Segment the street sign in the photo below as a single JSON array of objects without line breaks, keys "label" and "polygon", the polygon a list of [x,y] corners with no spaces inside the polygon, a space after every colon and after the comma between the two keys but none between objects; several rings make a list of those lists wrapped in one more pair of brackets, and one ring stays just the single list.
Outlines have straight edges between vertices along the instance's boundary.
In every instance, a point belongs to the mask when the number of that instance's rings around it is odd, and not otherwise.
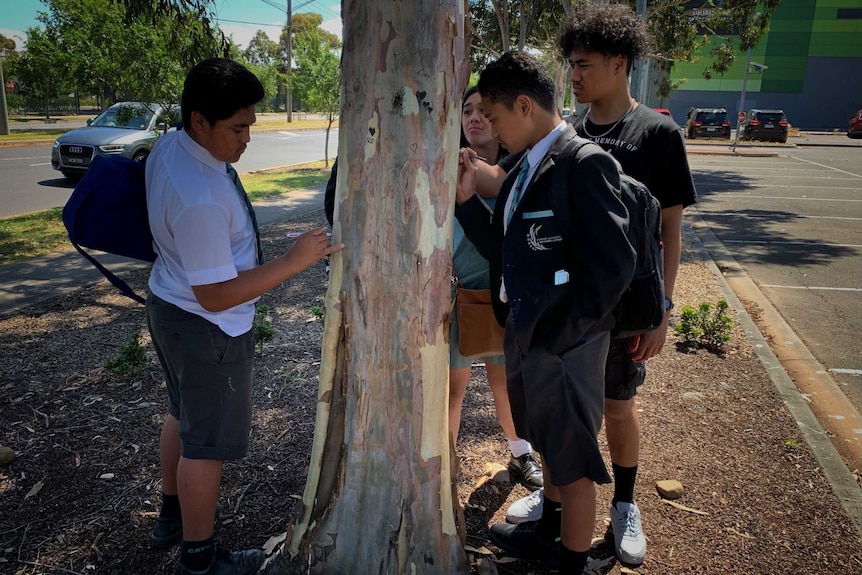
[{"label": "street sign", "polygon": [[742,123],[744,121],[745,117],[745,112],[740,111],[738,114],[738,123]]}]

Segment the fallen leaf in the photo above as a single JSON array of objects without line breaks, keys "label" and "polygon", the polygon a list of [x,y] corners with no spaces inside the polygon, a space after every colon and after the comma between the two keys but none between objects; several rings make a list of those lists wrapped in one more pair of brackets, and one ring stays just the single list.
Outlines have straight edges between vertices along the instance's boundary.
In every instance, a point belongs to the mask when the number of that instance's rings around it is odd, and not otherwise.
[{"label": "fallen leaf", "polygon": [[479,548],[475,548],[469,545],[465,545],[464,549],[469,552],[474,552],[483,555],[493,555],[493,553],[485,547],[483,546]]},{"label": "fallen leaf", "polygon": [[744,538],[752,540],[756,538],[755,537],[750,535],[747,533],[742,533],[735,529],[731,527],[726,527],[725,529],[729,532]]},{"label": "fallen leaf", "polygon": [[680,504],[676,502],[665,499],[661,499],[661,501],[667,504],[682,510],[700,515],[709,515],[709,513],[688,507]]},{"label": "fallen leaf", "polygon": [[24,498],[25,500],[36,495],[40,492],[44,485],[43,481],[40,481],[35,484],[25,496]]},{"label": "fallen leaf", "polygon": [[503,564],[512,563],[519,560],[518,558],[512,557],[505,557],[497,558],[493,556],[489,559],[492,561],[499,564]]},{"label": "fallen leaf", "polygon": [[636,571],[624,566],[621,566],[620,571],[620,573],[625,574],[634,575],[638,575]]},{"label": "fallen leaf", "polygon": [[272,554],[276,547],[286,540],[287,533],[286,532],[279,535],[270,537],[264,544],[263,547],[264,553],[268,556]]},{"label": "fallen leaf", "polygon": [[109,480],[114,478],[116,474],[112,473],[106,473],[99,476],[100,480],[101,479]]}]

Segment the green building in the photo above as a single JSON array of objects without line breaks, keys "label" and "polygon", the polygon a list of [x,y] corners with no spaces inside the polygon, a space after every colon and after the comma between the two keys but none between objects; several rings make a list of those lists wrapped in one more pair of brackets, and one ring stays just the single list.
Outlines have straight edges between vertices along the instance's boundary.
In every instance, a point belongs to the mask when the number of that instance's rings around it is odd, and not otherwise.
[{"label": "green building", "polygon": [[[783,0],[772,16],[768,32],[757,46],[752,49],[743,109],[783,109],[791,125],[808,130],[846,129],[850,117],[862,107],[862,0]],[[746,61],[746,53],[738,54],[733,67],[722,76],[714,75],[709,81],[702,76],[712,45],[708,45],[700,50],[701,62],[676,64],[671,71],[672,80],[686,80],[670,97],[666,105],[681,124],[691,107],[727,107],[729,118],[735,118],[739,111]],[[710,6],[698,0],[705,10]]]}]

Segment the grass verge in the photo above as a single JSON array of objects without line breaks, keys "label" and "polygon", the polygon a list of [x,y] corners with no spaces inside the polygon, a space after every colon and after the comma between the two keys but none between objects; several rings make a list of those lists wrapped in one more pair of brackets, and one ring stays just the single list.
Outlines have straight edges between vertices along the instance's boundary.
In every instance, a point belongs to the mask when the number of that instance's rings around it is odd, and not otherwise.
[{"label": "grass verge", "polygon": [[[15,263],[70,247],[66,230],[62,222],[62,208],[53,209],[26,215],[0,219],[0,265]],[[324,169],[324,161],[293,166],[279,171],[271,171],[246,174],[242,176],[243,185],[252,201],[287,193],[293,190],[304,189],[326,181],[329,176],[329,170]]]}]

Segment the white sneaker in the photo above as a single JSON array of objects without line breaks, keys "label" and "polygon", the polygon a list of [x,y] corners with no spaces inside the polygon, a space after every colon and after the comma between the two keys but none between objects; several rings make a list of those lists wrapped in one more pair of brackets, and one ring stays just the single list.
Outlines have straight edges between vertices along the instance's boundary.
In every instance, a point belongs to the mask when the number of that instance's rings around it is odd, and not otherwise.
[{"label": "white sneaker", "polygon": [[615,554],[621,562],[633,564],[641,564],[644,560],[646,549],[646,542],[643,532],[639,509],[636,503],[618,502],[616,507],[610,507],[611,526],[614,537]]},{"label": "white sneaker", "polygon": [[506,522],[514,524],[519,524],[527,522],[537,521],[542,517],[544,497],[543,492],[541,488],[514,502],[507,510],[506,517]]}]

